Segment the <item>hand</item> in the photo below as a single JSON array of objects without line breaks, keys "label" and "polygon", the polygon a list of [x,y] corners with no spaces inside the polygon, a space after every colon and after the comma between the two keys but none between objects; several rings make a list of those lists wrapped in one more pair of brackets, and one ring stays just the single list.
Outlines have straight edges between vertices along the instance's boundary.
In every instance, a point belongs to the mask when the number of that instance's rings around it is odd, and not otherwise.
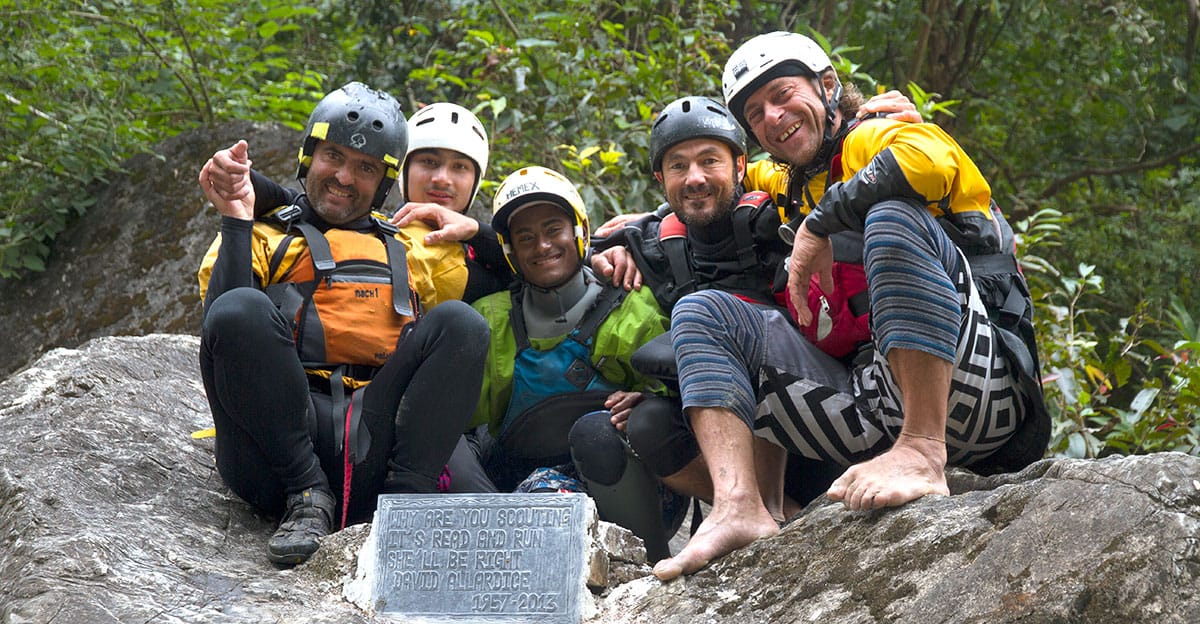
[{"label": "hand", "polygon": [[426,203],[408,202],[391,217],[390,222],[398,227],[404,227],[418,220],[435,229],[424,237],[425,244],[432,245],[449,241],[466,241],[477,235],[479,230],[479,222],[472,218],[435,203]]},{"label": "hand", "polygon": [[205,195],[221,215],[246,220],[253,220],[254,214],[255,193],[250,178],[251,161],[248,156],[248,143],[244,140],[240,140],[231,147],[217,152],[205,164],[200,173],[198,181]]},{"label": "hand", "polygon": [[832,267],[833,258],[831,245],[829,239],[819,237],[809,231],[803,222],[795,235],[792,253],[788,261],[788,290],[791,301],[796,313],[796,320],[800,326],[808,326],[812,321],[812,313],[808,305],[808,293],[811,277],[814,273],[818,274],[820,288],[827,293],[833,292]]},{"label": "hand", "polygon": [[622,391],[615,391],[606,399],[605,406],[611,413],[611,422],[619,431],[624,431],[626,427],[628,419],[634,406],[638,404],[645,398],[643,394],[638,392]]},{"label": "hand", "polygon": [[622,228],[626,223],[634,221],[646,216],[647,213],[629,213],[615,216],[598,227],[594,234],[597,237],[604,237],[609,235]]},{"label": "hand", "polygon": [[908,97],[896,90],[892,90],[885,93],[874,96],[860,107],[856,116],[860,119],[869,114],[876,113],[887,113],[886,118],[907,122],[918,123],[924,121],[914,104]]},{"label": "hand", "polygon": [[615,246],[592,255],[591,264],[595,273],[608,279],[611,284],[623,286],[626,291],[639,290],[643,283],[642,275],[632,256],[625,247]]}]

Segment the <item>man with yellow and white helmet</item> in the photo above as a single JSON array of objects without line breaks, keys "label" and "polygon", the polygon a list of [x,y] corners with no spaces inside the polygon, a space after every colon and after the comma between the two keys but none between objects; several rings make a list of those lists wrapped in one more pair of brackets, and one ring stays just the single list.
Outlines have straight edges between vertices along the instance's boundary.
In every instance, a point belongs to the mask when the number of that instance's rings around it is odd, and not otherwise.
[{"label": "man with yellow and white helmet", "polygon": [[[635,349],[666,330],[667,320],[648,288],[630,292],[596,277],[588,263],[590,236],[588,215],[578,191],[566,177],[550,169],[533,166],[515,171],[500,184],[495,197],[492,226],[518,279],[511,292],[494,293],[475,302],[474,307],[487,319],[491,334],[484,384],[472,424],[486,425],[486,431],[473,431],[477,460],[499,491],[585,490],[595,499],[602,518],[626,526],[645,541],[649,558],[657,560],[668,555],[667,544],[680,504],[663,511],[663,491],[628,447],[621,432],[632,407],[641,403],[645,392],[666,393],[663,385],[635,370],[629,361]],[[457,453],[449,465],[451,475],[472,470]],[[667,494],[668,503],[679,499]]]}]

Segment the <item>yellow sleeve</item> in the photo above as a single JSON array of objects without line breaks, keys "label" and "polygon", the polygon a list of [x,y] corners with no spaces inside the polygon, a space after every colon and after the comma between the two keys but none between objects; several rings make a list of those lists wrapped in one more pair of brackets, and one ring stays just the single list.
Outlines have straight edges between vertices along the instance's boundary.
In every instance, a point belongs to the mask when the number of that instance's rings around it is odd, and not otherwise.
[{"label": "yellow sleeve", "polygon": [[784,166],[771,160],[761,160],[749,164],[744,182],[745,191],[763,191],[769,193],[779,213],[781,223],[787,223],[797,216],[790,213],[793,198],[797,203],[801,213],[807,215],[814,207],[808,203],[809,197],[818,202],[823,194],[827,178],[825,174],[815,175],[807,184],[808,194],[802,197],[789,198],[789,174]]},{"label": "yellow sleeve", "polygon": [[977,211],[990,217],[989,203],[991,198],[990,186],[975,164],[956,141],[935,123],[906,123],[885,119],[874,119],[862,123],[846,136],[842,151],[842,180],[846,180],[862,169],[880,152],[886,148],[890,149],[911,188],[927,200],[931,212],[938,216],[943,213],[938,203],[948,199],[950,210],[955,213]]},{"label": "yellow sleeve", "polygon": [[[302,236],[289,234],[283,230],[271,224],[260,221],[255,221],[251,235],[251,269],[261,284],[266,285],[279,282],[307,248]],[[217,260],[223,237],[218,233],[204,256],[197,274],[199,285],[201,302],[205,299],[214,266]],[[289,247],[273,274],[269,274],[272,260],[277,248],[287,240]]]},{"label": "yellow sleeve", "polygon": [[444,301],[462,299],[467,284],[468,272],[463,244],[456,242],[448,242],[431,245],[425,245],[424,236],[433,231],[427,224],[417,221],[401,229],[396,237],[405,244],[411,281],[420,299],[423,309],[427,311]]},{"label": "yellow sleeve", "polygon": [[786,169],[780,164],[768,159],[748,163],[744,181],[745,191],[763,191],[768,192],[773,200],[786,196],[788,191],[788,175]]},{"label": "yellow sleeve", "polygon": [[200,300],[204,303],[213,267],[216,261],[221,241],[221,235],[218,233],[202,260],[197,276],[199,284]]}]

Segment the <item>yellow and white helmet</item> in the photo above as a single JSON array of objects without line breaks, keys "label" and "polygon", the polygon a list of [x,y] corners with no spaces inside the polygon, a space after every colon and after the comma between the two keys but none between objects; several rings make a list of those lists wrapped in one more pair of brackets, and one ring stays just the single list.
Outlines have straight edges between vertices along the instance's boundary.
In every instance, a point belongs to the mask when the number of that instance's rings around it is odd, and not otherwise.
[{"label": "yellow and white helmet", "polygon": [[494,197],[492,226],[496,233],[509,265],[516,272],[520,273],[512,256],[512,250],[509,240],[510,235],[509,222],[519,209],[535,203],[550,203],[561,207],[573,220],[576,248],[581,263],[586,260],[590,244],[590,228],[589,219],[582,198],[573,183],[560,173],[544,167],[532,166],[514,171],[502,181]]},{"label": "yellow and white helmet", "polygon": [[[437,102],[421,108],[408,119],[408,154],[424,149],[449,149],[463,154],[476,164],[476,178],[468,206],[474,201],[486,172],[489,159],[489,145],[487,133],[479,119],[469,110],[457,104],[446,102]],[[405,197],[409,196],[406,175],[402,190]],[[407,156],[402,170],[407,173]]]}]

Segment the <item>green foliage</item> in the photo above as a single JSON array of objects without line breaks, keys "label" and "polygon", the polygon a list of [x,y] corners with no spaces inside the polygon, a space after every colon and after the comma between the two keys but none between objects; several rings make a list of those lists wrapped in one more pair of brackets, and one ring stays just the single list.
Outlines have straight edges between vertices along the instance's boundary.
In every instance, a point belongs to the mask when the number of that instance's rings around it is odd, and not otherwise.
[{"label": "green foliage", "polygon": [[1043,210],[1014,226],[1022,235],[1023,264],[1037,304],[1037,324],[1047,403],[1054,419],[1051,453],[1072,457],[1097,457],[1115,453],[1134,454],[1169,450],[1200,454],[1200,364],[1195,360],[1200,351],[1200,327],[1183,306],[1175,302],[1169,313],[1173,327],[1157,329],[1178,337],[1169,349],[1142,334],[1154,322],[1143,306],[1121,321],[1119,331],[1102,336],[1091,323],[1105,292],[1105,282],[1092,265],[1078,265],[1073,273],[1061,272],[1032,252],[1056,246],[1069,220],[1057,211]]},{"label": "green foliage", "polygon": [[[610,215],[651,210],[663,199],[648,167],[649,128],[655,113],[673,99],[690,93],[720,97],[720,67],[729,50],[725,34],[736,8],[732,3],[707,1],[666,5],[648,0],[581,3],[524,1],[462,3],[455,10],[444,6],[423,20],[404,3],[371,6],[363,13],[397,26],[367,33],[363,48],[372,53],[369,66],[385,65],[393,77],[372,75],[379,84],[394,81],[393,91],[405,94],[412,108],[432,101],[455,101],[475,110],[488,123],[493,155],[492,176],[483,186],[484,199],[504,175],[524,165],[539,164],[563,171],[578,185],[595,223]],[[426,51],[412,58],[377,58],[396,48]]]},{"label": "green foliage", "polygon": [[932,119],[939,114],[951,117],[955,116],[953,110],[954,106],[960,104],[961,100],[954,100],[938,101],[939,94],[927,92],[915,83],[910,81],[906,86],[910,97],[923,119]]},{"label": "green foliage", "polygon": [[315,24],[303,25],[317,15],[316,10],[280,0],[199,2],[102,0],[87,3],[65,0],[31,3],[18,0],[0,0],[5,46],[0,47],[0,72],[5,78],[0,90],[0,144],[5,146],[0,175],[13,182],[0,188],[0,278],[41,270],[54,237],[96,200],[88,191],[95,182],[105,182],[122,160],[173,134],[193,126],[231,117],[302,123],[314,97],[323,94],[321,51],[341,42],[322,41]]},{"label": "green foliage", "polygon": [[1186,27],[1200,10],[1177,0],[1052,2],[1033,0],[943,3],[902,0],[868,3],[707,0],[685,3],[549,0],[365,0],[356,3],[210,0],[1,0],[0,171],[9,182],[0,191],[0,279],[42,269],[54,237],[96,201],[93,194],[123,160],[180,131],[231,118],[282,122],[299,128],[321,94],[350,80],[360,80],[398,95],[409,114],[425,103],[450,100],[471,107],[487,122],[494,152],[480,201],[486,204],[500,177],[521,166],[539,163],[565,172],[579,185],[596,223],[613,214],[650,210],[663,199],[646,161],[653,114],[679,95],[720,95],[720,70],[733,45],[758,32],[784,28],[813,35],[831,53],[838,72],[867,93],[903,84],[924,116],[946,127],[981,166],[1006,214],[1021,220],[1022,262],[1036,297],[1048,397],[1055,416],[1054,452],[1078,457],[1172,449],[1197,452],[1200,371],[1195,310],[1200,309],[1200,249],[1194,242],[1200,219],[1200,99],[1195,92],[1197,35]]}]

